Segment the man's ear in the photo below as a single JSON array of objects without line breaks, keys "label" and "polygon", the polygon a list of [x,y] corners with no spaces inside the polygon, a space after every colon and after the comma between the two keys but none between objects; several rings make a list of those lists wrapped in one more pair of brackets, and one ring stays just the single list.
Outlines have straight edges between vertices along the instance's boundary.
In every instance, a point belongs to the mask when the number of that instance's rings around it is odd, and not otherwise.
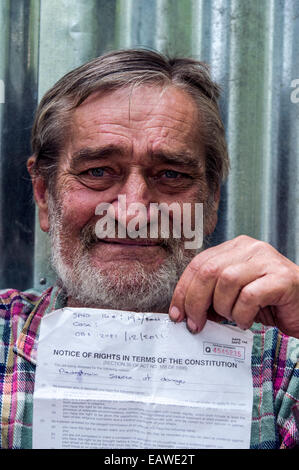
[{"label": "man's ear", "polygon": [[34,168],[36,158],[33,154],[27,161],[27,168],[32,180],[34,198],[38,208],[39,221],[41,229],[45,232],[49,232],[49,225],[48,202],[48,189],[45,181],[43,177],[35,173]]}]

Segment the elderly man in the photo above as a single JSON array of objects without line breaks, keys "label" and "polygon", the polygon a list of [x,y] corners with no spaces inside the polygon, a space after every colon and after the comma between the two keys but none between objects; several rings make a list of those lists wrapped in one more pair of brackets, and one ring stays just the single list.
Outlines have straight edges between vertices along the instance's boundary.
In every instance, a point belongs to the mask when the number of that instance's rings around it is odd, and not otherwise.
[{"label": "elderly man", "polygon": [[[201,202],[204,208],[204,236],[211,234],[216,224],[221,182],[228,172],[228,160],[223,126],[217,103],[219,88],[212,82],[205,64],[189,59],[168,59],[157,53],[144,50],[130,50],[111,53],[96,59],[67,74],[42,99],[35,120],[32,139],[33,153],[28,162],[41,229],[51,235],[52,263],[57,274],[57,284],[39,296],[35,292],[2,291],[0,306],[3,333],[1,357],[1,447],[22,448],[31,446],[32,400],[34,385],[36,343],[42,316],[63,306],[104,308],[139,311],[168,312],[172,321],[184,321],[193,334],[202,330],[207,319],[232,322],[244,329],[251,328],[255,334],[252,362],[254,393],[251,440],[251,448],[295,447],[299,442],[296,415],[298,404],[298,383],[299,321],[299,268],[266,243],[242,236],[206,250],[184,248],[184,238],[146,237],[135,238],[114,236],[99,238],[94,231],[99,217],[95,210],[101,202],[113,206],[116,227],[126,226],[134,215],[127,209],[133,202],[147,207],[146,224],[150,224],[150,203],[189,204],[193,223],[196,203]],[[125,210],[120,210],[118,200],[120,195],[127,197]]]}]

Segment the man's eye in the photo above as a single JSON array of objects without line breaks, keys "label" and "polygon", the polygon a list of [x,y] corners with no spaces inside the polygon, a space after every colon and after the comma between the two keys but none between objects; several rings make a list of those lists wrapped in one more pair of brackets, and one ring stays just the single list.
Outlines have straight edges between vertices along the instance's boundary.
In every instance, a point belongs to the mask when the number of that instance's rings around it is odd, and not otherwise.
[{"label": "man's eye", "polygon": [[100,177],[104,176],[105,170],[104,168],[99,167],[97,168],[93,168],[88,171],[88,173],[92,176],[96,177]]},{"label": "man's eye", "polygon": [[180,177],[180,173],[176,171],[172,170],[168,170],[164,172],[164,176],[167,178],[173,178],[173,179],[178,177],[179,175]]}]

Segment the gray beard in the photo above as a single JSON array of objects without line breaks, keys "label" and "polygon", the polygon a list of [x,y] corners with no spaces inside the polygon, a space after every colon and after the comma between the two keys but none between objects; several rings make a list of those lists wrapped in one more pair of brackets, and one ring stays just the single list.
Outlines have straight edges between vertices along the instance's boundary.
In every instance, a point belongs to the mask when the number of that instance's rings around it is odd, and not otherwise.
[{"label": "gray beard", "polygon": [[185,250],[181,240],[168,240],[167,245],[169,254],[161,266],[154,271],[148,273],[140,262],[134,260],[134,267],[130,272],[119,262],[115,263],[115,269],[110,269],[109,274],[103,269],[92,265],[90,251],[90,240],[81,241],[80,245],[71,251],[70,259],[65,259],[62,248],[63,233],[65,233],[62,223],[61,211],[50,197],[49,207],[51,252],[51,261],[58,278],[58,282],[63,288],[68,299],[72,299],[71,305],[83,307],[100,308],[145,312],[167,312],[176,285],[183,272],[192,259],[200,250]]}]

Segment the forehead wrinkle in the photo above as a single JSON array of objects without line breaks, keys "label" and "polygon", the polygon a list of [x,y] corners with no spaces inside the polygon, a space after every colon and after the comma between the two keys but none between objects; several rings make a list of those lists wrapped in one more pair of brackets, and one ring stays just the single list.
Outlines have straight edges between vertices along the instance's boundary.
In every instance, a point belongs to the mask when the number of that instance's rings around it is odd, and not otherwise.
[{"label": "forehead wrinkle", "polygon": [[[155,105],[154,103],[152,103],[152,107],[148,114],[149,115],[151,114],[153,109],[155,109],[169,85],[170,84],[162,83],[158,85],[159,84],[152,84],[148,83],[148,84],[140,82],[141,83],[133,83],[130,87],[129,99],[128,108],[129,106],[128,113],[128,118],[129,122],[132,120],[131,115],[131,110],[133,98],[133,94],[135,90],[139,91],[142,87],[144,87],[156,90],[160,89],[159,98],[160,99],[156,99]],[[138,121],[139,120],[135,118],[135,120],[137,120]]]},{"label": "forehead wrinkle", "polygon": [[[146,115],[142,112],[135,108],[135,109],[130,107],[128,115],[128,124],[132,123],[134,127],[134,123],[144,123],[144,128],[157,128],[159,127],[168,128],[171,130],[178,130],[176,126],[179,124],[183,124],[184,125],[182,130],[188,130],[192,131],[194,124],[198,124],[198,119],[197,114],[193,113],[186,117],[186,113],[184,111],[180,112],[174,111],[173,109],[171,113],[164,112],[161,108],[157,110],[153,113],[149,111]],[[152,121],[156,122],[158,123],[152,126]],[[110,124],[118,125],[116,122]]]},{"label": "forehead wrinkle", "polygon": [[[130,92],[127,96],[127,105],[122,99],[117,107],[116,105],[110,109],[105,103],[99,116],[97,109],[95,107],[88,117],[87,122],[84,118],[86,115],[84,104],[75,110],[73,124],[83,132],[86,126],[88,127],[90,122],[94,122],[97,126],[101,127],[110,126],[122,128],[125,120],[134,127],[134,123],[141,123],[144,128],[159,127],[159,124],[155,126],[150,125],[152,121],[161,121],[161,127],[178,130],[174,128],[176,124],[184,124],[183,129],[191,132],[196,120],[198,124],[198,114],[196,105],[191,97],[182,90],[176,87],[169,86],[181,94],[188,100],[188,105],[181,108],[176,105],[176,99],[172,97],[173,103],[168,112],[164,110],[165,106],[161,103],[161,99],[170,87],[166,86],[161,88],[153,101],[149,102],[149,110],[144,109],[144,101],[140,102],[140,96],[136,95],[136,101],[134,100],[135,96],[134,91],[140,91],[139,87],[130,87]],[[80,108],[84,110],[83,119],[77,115]],[[113,97],[117,91],[110,95]]]},{"label": "forehead wrinkle", "polygon": [[[155,119],[159,115],[161,119],[165,119],[176,120],[176,121],[186,123],[186,107],[182,108],[175,106],[177,99],[171,96],[172,104],[168,112],[163,112],[163,105],[161,105],[161,100],[169,89],[177,92],[189,102],[187,107],[191,125],[193,125],[193,122],[198,119],[198,110],[194,99],[186,91],[170,82],[169,82],[158,85],[150,85],[141,83],[139,84],[134,84],[130,88],[128,107],[129,107],[129,122],[132,120],[139,121],[148,120],[153,113],[155,113]],[[150,102],[151,108],[145,116],[144,114],[144,110],[142,110],[142,117],[139,119],[133,116],[134,110],[134,91],[139,91],[143,87],[152,89],[159,92],[155,99]],[[140,105],[138,97],[137,98],[137,112]],[[184,116],[181,118],[178,116],[180,115]]]},{"label": "forehead wrinkle", "polygon": [[[163,86],[156,95],[154,100],[149,101],[149,107],[143,108],[144,100],[140,94],[134,95],[132,88],[127,96],[127,107],[121,105],[126,102],[123,100],[117,108],[114,100],[114,105],[111,110],[105,102],[100,114],[97,108],[93,107],[91,113],[86,113],[87,109],[83,107],[84,111],[83,115],[78,115],[79,107],[76,111],[73,122],[73,128],[75,132],[74,138],[79,144],[78,137],[78,130],[80,134],[82,146],[87,148],[97,134],[115,134],[122,139],[133,139],[132,144],[141,132],[146,130],[143,141],[149,138],[150,147],[154,144],[158,153],[160,149],[160,154],[164,154],[164,148],[159,148],[159,143],[166,146],[166,154],[167,152],[167,146],[175,139],[178,145],[177,150],[173,148],[173,153],[185,153],[185,148],[180,144],[193,141],[193,153],[198,155],[198,160],[201,160],[200,156],[201,152],[202,143],[200,136],[195,130],[199,123],[198,111],[196,105],[191,97],[182,90],[177,89],[188,101],[186,105],[180,107],[176,105],[176,96],[170,96],[171,100],[166,109],[163,103],[160,108],[160,100],[169,88]],[[128,126],[124,120],[126,114],[127,119],[129,113],[130,124],[130,128],[133,132],[133,134],[127,134]],[[88,133],[89,123],[93,125]],[[147,134],[152,129],[154,134]],[[112,97],[117,92],[113,92],[110,97]],[[136,106],[134,101],[136,95]],[[116,145],[119,147],[120,141]],[[149,155],[149,151],[145,152]],[[139,134],[134,134],[135,131]]]}]

